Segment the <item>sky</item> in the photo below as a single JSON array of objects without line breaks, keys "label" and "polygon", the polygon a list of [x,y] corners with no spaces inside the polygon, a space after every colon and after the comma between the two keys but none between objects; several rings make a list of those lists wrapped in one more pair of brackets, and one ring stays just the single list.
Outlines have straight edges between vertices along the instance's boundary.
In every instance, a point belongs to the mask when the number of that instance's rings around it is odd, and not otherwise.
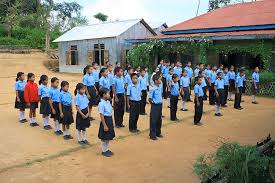
[{"label": "sky", "polygon": [[[96,13],[101,12],[109,16],[109,20],[124,20],[131,19],[144,18],[148,22],[164,22],[168,24],[168,26],[174,25],[188,19],[195,17],[197,9],[198,4],[198,0],[74,0],[78,3],[83,7],[82,14],[88,18],[90,24],[99,22],[93,17]],[[199,14],[207,13],[208,4],[208,0],[201,0],[201,4]],[[72,0],[55,0],[56,2],[60,2],[64,1],[69,2],[74,1]]]}]

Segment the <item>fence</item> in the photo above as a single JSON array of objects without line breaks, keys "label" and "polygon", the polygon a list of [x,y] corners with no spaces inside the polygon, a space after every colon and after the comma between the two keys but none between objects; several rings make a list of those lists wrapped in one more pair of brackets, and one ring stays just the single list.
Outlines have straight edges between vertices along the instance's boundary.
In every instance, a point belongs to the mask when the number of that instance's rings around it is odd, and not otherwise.
[{"label": "fence", "polygon": [[[259,91],[259,95],[264,96],[266,96],[275,97],[275,82],[269,82],[265,83],[260,83]],[[252,85],[252,80],[247,80],[246,83],[246,89],[245,94],[250,95],[252,95],[252,89],[251,91]]]},{"label": "fence", "polygon": [[17,53],[29,54],[31,52],[31,48],[29,46],[23,45],[0,45],[0,53],[10,53],[19,54]]}]

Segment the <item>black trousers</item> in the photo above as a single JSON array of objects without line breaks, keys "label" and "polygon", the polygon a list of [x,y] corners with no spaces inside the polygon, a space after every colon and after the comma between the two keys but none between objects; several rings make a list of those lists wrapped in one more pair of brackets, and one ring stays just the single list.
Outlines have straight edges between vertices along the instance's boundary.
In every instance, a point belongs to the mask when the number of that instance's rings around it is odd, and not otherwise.
[{"label": "black trousers", "polygon": [[[126,99],[125,98],[126,102],[125,100],[126,104],[126,112],[129,112],[128,104],[128,100]],[[125,89],[125,93],[127,93],[127,89]]]},{"label": "black trousers", "polygon": [[227,104],[227,100],[228,96],[229,86],[228,85],[224,85],[224,97],[222,102],[222,106],[226,105]]},{"label": "black trousers", "polygon": [[177,111],[178,100],[178,96],[176,96],[170,95],[170,119],[173,121],[175,121],[177,117],[176,115]]},{"label": "black trousers", "polygon": [[147,94],[147,90],[142,90],[142,93],[140,105],[140,114],[145,114],[146,113],[145,110],[146,106]]},{"label": "black trousers", "polygon": [[239,91],[239,93],[236,92],[235,95],[234,108],[240,108],[241,106],[240,105],[243,91],[243,87],[238,87]]},{"label": "black trousers", "polygon": [[209,90],[209,103],[210,105],[214,105],[215,103],[215,96],[214,83],[211,83]]},{"label": "black trousers", "polygon": [[162,77],[163,88],[163,92],[162,97],[163,95],[164,99],[167,99],[167,95],[166,91],[167,87],[166,82],[166,78]]},{"label": "black trousers", "polygon": [[137,122],[139,118],[140,108],[140,101],[130,101],[130,109],[129,124],[129,130],[133,130],[137,129]]},{"label": "black trousers", "polygon": [[194,100],[195,108],[194,123],[195,124],[200,123],[200,121],[202,116],[203,110],[203,97],[198,97],[199,103],[200,104],[198,107],[196,99]]},{"label": "black trousers", "polygon": [[151,104],[150,121],[150,132],[149,136],[152,137],[160,136],[161,134],[162,118],[162,104]]},{"label": "black trousers", "polygon": [[119,126],[121,126],[123,123],[124,110],[125,106],[125,101],[124,94],[117,94],[118,102],[114,102],[114,114],[115,124]]},{"label": "black trousers", "polygon": [[[98,94],[96,97],[96,105],[98,105],[100,101],[100,96]],[[97,82],[96,81],[95,86],[98,92],[99,90],[99,82]]]},{"label": "black trousers", "polygon": [[204,93],[203,100],[207,100],[207,86],[206,86],[202,88]]}]

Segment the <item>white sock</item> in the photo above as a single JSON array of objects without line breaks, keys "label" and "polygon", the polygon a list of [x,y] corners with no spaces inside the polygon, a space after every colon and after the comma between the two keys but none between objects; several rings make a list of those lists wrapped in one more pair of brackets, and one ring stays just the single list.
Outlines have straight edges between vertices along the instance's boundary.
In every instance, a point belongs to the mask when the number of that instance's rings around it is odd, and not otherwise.
[{"label": "white sock", "polygon": [[222,107],[218,106],[218,113],[221,113],[221,108]]},{"label": "white sock", "polygon": [[182,108],[183,110],[187,108],[185,108],[185,103],[187,102],[183,101],[182,102]]},{"label": "white sock", "polygon": [[67,135],[70,135],[70,132],[68,128],[67,131]]},{"label": "white sock", "polygon": [[109,141],[102,141],[101,148],[102,148],[102,152],[105,152],[109,150]]},{"label": "white sock", "polygon": [[215,114],[218,114],[219,113],[219,109],[217,105],[215,105]]},{"label": "white sock", "polygon": [[44,125],[43,123],[44,127],[47,126],[47,122],[46,118],[42,118],[43,120]]},{"label": "white sock", "polygon": [[33,123],[33,118],[30,118],[29,120],[30,124]]},{"label": "white sock", "polygon": [[26,119],[25,116],[25,111],[21,111],[22,116],[22,120],[25,119]]},{"label": "white sock", "polygon": [[170,106],[170,98],[167,98],[168,106],[169,108]]},{"label": "white sock", "polygon": [[56,120],[54,120],[54,130],[55,132],[59,131],[59,122]]},{"label": "white sock", "polygon": [[232,93],[230,91],[228,94],[228,99],[231,100],[231,97]]},{"label": "white sock", "polygon": [[86,139],[86,130],[82,130],[82,140],[85,141]]},{"label": "white sock", "polygon": [[256,102],[256,96],[254,95],[252,95],[252,102]]},{"label": "white sock", "polygon": [[81,132],[80,130],[77,130],[77,135],[78,141],[82,141],[82,137]]},{"label": "white sock", "polygon": [[32,123],[36,123],[36,117],[32,117]]}]

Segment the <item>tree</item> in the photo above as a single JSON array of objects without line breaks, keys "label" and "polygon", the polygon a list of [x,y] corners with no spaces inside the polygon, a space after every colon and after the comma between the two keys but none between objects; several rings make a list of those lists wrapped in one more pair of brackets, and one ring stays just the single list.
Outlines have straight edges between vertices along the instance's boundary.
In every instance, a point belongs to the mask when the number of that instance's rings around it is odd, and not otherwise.
[{"label": "tree", "polygon": [[95,18],[102,22],[106,22],[108,18],[108,16],[100,12],[98,13],[95,15],[94,14],[94,18]]},{"label": "tree", "polygon": [[211,11],[227,5],[232,1],[230,0],[209,0],[209,6],[208,11]]}]

